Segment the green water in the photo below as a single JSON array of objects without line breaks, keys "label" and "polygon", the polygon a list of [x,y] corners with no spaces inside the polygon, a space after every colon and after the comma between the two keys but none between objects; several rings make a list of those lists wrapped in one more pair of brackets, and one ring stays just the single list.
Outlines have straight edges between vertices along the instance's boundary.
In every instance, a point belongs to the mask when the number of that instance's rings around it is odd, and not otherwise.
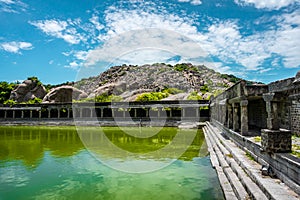
[{"label": "green water", "polygon": [[[69,127],[0,127],[0,199],[82,199],[87,200],[91,199],[118,200],[170,199],[174,200],[183,199],[191,200],[202,199],[224,199],[215,170],[211,167],[202,130],[196,131],[185,130],[179,138],[179,129],[173,128],[122,128],[104,128],[99,132],[99,128],[80,128],[84,131]],[[143,173],[143,169],[150,166],[159,166],[159,168]],[[187,135],[191,135],[195,133],[191,144],[186,146],[188,139]],[[177,156],[175,151],[185,149],[184,153]],[[177,136],[177,141],[185,141],[181,143],[173,142]],[[128,173],[131,169],[137,173]],[[113,146],[124,151],[116,150]]]}]

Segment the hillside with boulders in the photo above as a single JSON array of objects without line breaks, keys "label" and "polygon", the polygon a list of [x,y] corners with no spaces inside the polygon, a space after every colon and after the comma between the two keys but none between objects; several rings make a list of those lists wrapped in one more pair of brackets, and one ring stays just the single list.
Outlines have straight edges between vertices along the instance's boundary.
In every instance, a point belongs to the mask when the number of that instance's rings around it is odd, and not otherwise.
[{"label": "hillside with boulders", "polygon": [[[13,86],[6,83],[6,92],[0,103],[38,103],[76,102],[86,102],[133,101],[174,100],[194,100],[209,99],[213,95],[215,96],[235,84],[240,79],[232,75],[221,74],[203,65],[193,65],[189,63],[177,64],[173,66],[168,64],[160,63],[138,66],[129,65],[115,66],[110,68],[97,76],[86,78],[76,82],[68,82],[57,85],[44,85],[39,81],[37,77],[32,77],[19,84],[15,84],[15,88],[9,89]],[[8,92],[10,92],[9,99],[4,99],[8,97]]]},{"label": "hillside with boulders", "polygon": [[[189,63],[178,64],[173,66],[161,63],[155,63],[157,64],[137,66],[130,65],[114,66],[97,76],[81,80],[75,83],[76,88],[85,92],[88,94],[88,98],[94,98],[103,95],[111,95],[119,97],[120,100],[127,101],[144,100],[140,95],[145,95],[145,100],[147,100],[147,94],[151,101],[151,94],[154,100],[162,100],[209,99],[211,95],[216,95],[235,84],[240,79],[232,75],[221,74],[202,65],[193,65]],[[161,97],[154,98],[159,95]]]}]

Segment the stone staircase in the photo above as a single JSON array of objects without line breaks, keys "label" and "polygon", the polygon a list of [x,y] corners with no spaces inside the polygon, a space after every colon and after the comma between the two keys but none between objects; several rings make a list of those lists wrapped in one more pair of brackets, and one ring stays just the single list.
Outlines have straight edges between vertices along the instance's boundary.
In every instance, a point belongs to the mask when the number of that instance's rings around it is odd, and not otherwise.
[{"label": "stone staircase", "polygon": [[279,179],[274,179],[268,176],[261,176],[261,165],[252,160],[251,156],[247,156],[246,152],[237,147],[230,139],[223,135],[221,131],[210,123],[206,121],[206,124],[203,128],[209,152],[210,152],[210,158],[213,166],[216,170],[226,199],[232,200],[237,199],[256,199],[262,200],[269,199],[288,200],[299,199],[299,196],[282,183]]}]

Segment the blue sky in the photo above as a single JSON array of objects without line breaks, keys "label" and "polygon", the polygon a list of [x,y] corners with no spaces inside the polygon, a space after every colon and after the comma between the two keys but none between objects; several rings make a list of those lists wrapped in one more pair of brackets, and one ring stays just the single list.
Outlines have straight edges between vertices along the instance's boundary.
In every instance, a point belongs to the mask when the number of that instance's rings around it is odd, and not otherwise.
[{"label": "blue sky", "polygon": [[161,62],[175,64],[175,63],[190,62],[194,64],[203,64],[222,73],[232,74],[245,79],[268,83],[277,80],[295,76],[296,72],[300,69],[300,0],[168,0],[164,1],[156,0],[149,1],[141,0],[114,1],[110,0],[33,0],[0,0],[0,80],[12,82],[18,80],[23,80],[30,76],[38,76],[43,83],[57,84],[68,81],[73,81],[86,76],[96,75],[110,66],[120,64],[147,64]]}]

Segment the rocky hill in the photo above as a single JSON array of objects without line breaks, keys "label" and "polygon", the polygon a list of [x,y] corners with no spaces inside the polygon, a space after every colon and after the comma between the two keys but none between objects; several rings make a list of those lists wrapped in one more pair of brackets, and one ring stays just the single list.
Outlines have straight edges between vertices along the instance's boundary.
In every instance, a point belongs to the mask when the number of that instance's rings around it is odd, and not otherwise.
[{"label": "rocky hill", "polygon": [[103,95],[113,95],[119,97],[118,100],[127,101],[141,100],[141,95],[150,94],[158,96],[158,100],[162,99],[167,100],[198,99],[209,99],[210,95],[215,95],[223,91],[238,81],[239,79],[232,75],[227,75],[218,73],[213,70],[208,68],[203,65],[196,66],[189,63],[179,64],[174,66],[161,63],[138,66],[128,65],[116,66],[111,68],[97,76],[83,79],[75,83],[76,88],[83,91],[88,94],[88,98],[92,98]]},{"label": "rocky hill", "polygon": [[[6,86],[7,90],[4,96],[0,96],[1,103],[7,104],[22,103],[38,103],[42,102],[47,103],[79,101],[80,102],[85,102],[130,101],[142,101],[165,100],[194,100],[209,99],[213,95],[217,95],[240,80],[240,79],[232,75],[221,74],[202,65],[193,65],[189,63],[177,64],[173,66],[161,63],[155,63],[157,64],[137,66],[129,65],[115,66],[110,68],[106,71],[97,76],[83,79],[76,82],[67,82],[56,86],[50,85],[45,86],[39,81],[37,77],[30,77],[22,83],[18,84],[12,89],[9,84],[0,84]],[[9,100],[7,93],[10,91]]]}]

